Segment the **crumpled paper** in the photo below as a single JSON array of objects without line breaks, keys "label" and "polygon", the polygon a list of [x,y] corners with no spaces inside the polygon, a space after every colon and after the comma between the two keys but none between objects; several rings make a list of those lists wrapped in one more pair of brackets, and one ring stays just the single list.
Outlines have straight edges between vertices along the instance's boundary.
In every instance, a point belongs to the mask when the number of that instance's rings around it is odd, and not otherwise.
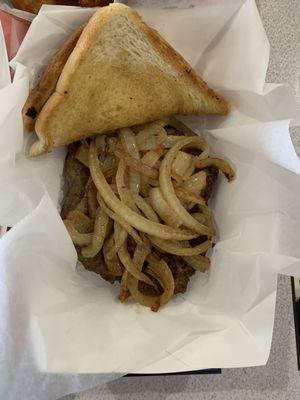
[{"label": "crumpled paper", "polygon": [[[192,128],[206,137],[214,154],[230,160],[237,172],[237,179],[229,184],[220,176],[211,204],[218,229],[210,273],[196,275],[191,281],[185,294],[176,296],[168,306],[155,313],[129,301],[122,305],[117,302],[117,287],[109,284],[76,264],[76,253],[57,211],[61,194],[62,172],[65,150],[59,149],[48,155],[29,160],[23,153],[33,138],[23,134],[21,109],[30,88],[37,80],[43,68],[57,49],[75,29],[90,17],[95,10],[45,6],[34,20],[17,55],[11,63],[15,71],[14,81],[3,85],[0,92],[0,225],[14,226],[0,241],[0,338],[0,397],[15,399],[51,399],[88,388],[115,378],[128,372],[168,372],[207,368],[245,367],[265,364],[269,356],[274,318],[277,273],[283,273],[300,276],[300,164],[289,135],[289,123],[297,124],[299,118],[291,91],[286,85],[264,84],[269,55],[269,45],[254,0],[204,0],[184,3],[184,8],[163,8],[142,6],[136,1],[135,6],[149,24],[158,30],[198,71],[210,84],[231,101],[232,111],[229,117],[197,117],[183,118]],[[0,71],[8,68],[4,57],[0,57]],[[0,40],[1,55],[5,52]]]}]

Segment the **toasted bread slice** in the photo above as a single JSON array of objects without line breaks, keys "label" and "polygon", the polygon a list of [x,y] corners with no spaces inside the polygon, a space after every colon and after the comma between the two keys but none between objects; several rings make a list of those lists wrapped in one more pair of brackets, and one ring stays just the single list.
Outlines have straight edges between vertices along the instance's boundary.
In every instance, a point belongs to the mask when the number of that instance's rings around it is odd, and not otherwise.
[{"label": "toasted bread slice", "polygon": [[174,114],[200,114],[205,113],[226,114],[229,109],[227,102],[214,93],[183,58],[156,32],[144,23],[137,12],[122,4],[114,4],[96,11],[83,31],[59,78],[56,89],[44,106],[37,119],[35,128],[40,140],[31,147],[29,154],[33,156],[49,151],[53,148],[90,136],[124,127],[145,123]]},{"label": "toasted bread slice", "polygon": [[57,82],[68,58],[74,49],[81,34],[84,26],[82,26],[70,36],[68,40],[54,56],[45,70],[38,85],[32,90],[22,110],[24,126],[28,132],[33,132],[37,116],[50,96],[55,90]]}]

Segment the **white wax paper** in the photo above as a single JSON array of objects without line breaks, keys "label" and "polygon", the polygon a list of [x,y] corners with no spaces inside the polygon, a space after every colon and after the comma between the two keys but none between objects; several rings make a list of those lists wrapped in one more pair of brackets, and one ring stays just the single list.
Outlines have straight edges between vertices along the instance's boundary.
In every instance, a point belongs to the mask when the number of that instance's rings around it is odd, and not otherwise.
[{"label": "white wax paper", "polygon": [[[94,10],[68,7],[44,7],[34,21],[17,55],[11,64],[16,70],[13,84],[5,82],[0,91],[0,225],[14,226],[0,241],[0,397],[14,399],[51,399],[105,382],[128,372],[168,372],[207,368],[219,368],[261,365],[266,363],[269,353],[273,329],[277,273],[300,275],[300,164],[289,137],[289,122],[296,124],[299,118],[291,91],[287,86],[264,84],[269,54],[269,46],[254,0],[205,0],[199,1],[181,3],[181,8],[158,9],[140,6],[141,2],[135,2],[136,7],[150,25],[154,27],[195,66],[211,86],[223,93],[233,103],[230,117],[193,117],[184,119],[193,129],[204,134],[211,146],[213,154],[229,159],[237,172],[237,179],[230,185],[220,176],[211,204],[218,229],[217,243],[212,254],[212,268],[208,274],[195,274],[185,294],[176,296],[168,306],[154,313],[130,301],[122,305],[117,302],[117,287],[109,284],[76,264],[76,253],[58,213],[65,149],[59,149],[49,155],[29,160],[23,152],[33,138],[23,134],[21,109],[30,88],[37,80],[51,56],[73,31],[91,16]],[[7,71],[2,41],[0,37],[0,71]]]}]

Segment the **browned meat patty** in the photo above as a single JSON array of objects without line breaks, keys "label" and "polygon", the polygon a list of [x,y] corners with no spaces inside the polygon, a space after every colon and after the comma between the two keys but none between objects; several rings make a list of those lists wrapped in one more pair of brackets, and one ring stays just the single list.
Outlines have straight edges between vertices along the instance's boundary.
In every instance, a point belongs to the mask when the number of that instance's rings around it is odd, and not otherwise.
[{"label": "browned meat patty", "polygon": [[67,186],[67,192],[64,198],[62,206],[61,215],[62,218],[65,219],[69,211],[73,211],[82,198],[84,194],[86,185],[88,181],[90,174],[89,169],[87,168],[75,158],[76,152],[81,143],[77,142],[72,144],[68,146],[68,152],[65,160],[63,176],[64,176]]},{"label": "browned meat patty", "polygon": [[168,264],[172,272],[174,279],[175,285],[174,294],[180,293],[184,293],[186,292],[188,283],[191,277],[195,274],[195,270],[184,262],[182,258],[167,254],[163,254],[162,256]]}]

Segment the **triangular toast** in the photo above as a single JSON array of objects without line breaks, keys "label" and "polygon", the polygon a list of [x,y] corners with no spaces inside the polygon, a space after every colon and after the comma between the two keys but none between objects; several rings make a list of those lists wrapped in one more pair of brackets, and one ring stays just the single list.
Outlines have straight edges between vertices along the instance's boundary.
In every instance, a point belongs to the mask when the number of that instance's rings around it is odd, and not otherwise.
[{"label": "triangular toast", "polygon": [[36,155],[49,151],[53,148],[90,136],[124,127],[145,123],[174,114],[200,114],[205,113],[226,114],[229,108],[228,104],[211,90],[201,79],[186,61],[154,30],[145,24],[136,11],[122,4],[113,4],[96,12],[85,27],[59,78],[55,92],[51,95],[38,116],[35,127],[39,140],[30,148],[30,155]]}]

